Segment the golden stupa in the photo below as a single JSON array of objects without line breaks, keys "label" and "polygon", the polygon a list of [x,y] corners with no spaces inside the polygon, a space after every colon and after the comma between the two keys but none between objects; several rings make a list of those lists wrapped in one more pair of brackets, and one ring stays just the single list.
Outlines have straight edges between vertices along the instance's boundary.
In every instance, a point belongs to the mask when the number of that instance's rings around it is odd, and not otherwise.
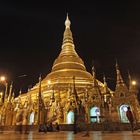
[{"label": "golden stupa", "polygon": [[[50,91],[47,90],[50,89],[58,90],[58,86],[60,91],[61,88],[61,91],[66,91],[72,86],[73,82],[73,77],[75,77],[75,85],[78,90],[81,90],[87,87],[91,87],[93,84],[93,76],[88,72],[87,71],[85,66],[84,63],[75,50],[75,46],[73,40],[72,33],[70,29],[70,25],[71,23],[67,14],[67,17],[65,23],[65,29],[63,37],[63,41],[61,51],[59,55],[54,62],[52,68],[51,72],[42,80],[42,92],[43,94],[44,92],[44,96],[48,96],[45,93]],[[38,89],[38,84],[31,89],[32,92],[36,90],[34,89]]]},{"label": "golden stupa", "polygon": [[[30,99],[36,104],[35,107],[37,110],[38,103],[39,87],[41,83],[41,92],[44,102],[45,105],[48,106],[52,98],[55,98],[57,104],[58,99],[60,96],[61,100],[61,105],[63,106],[68,103],[68,99],[74,90],[73,88],[75,87],[77,95],[82,99],[84,98],[84,95],[88,88],[88,92],[91,96],[93,95],[96,100],[91,103],[100,105],[101,101],[98,89],[94,88],[94,89],[92,88],[96,86],[95,82],[98,85],[102,91],[104,87],[104,84],[97,80],[96,80],[95,76],[93,76],[88,72],[87,71],[85,66],[84,63],[75,50],[75,46],[73,40],[72,33],[70,29],[70,25],[71,23],[67,14],[67,17],[65,23],[65,29],[63,37],[63,41],[61,51],[59,55],[54,62],[52,68],[51,72],[41,81],[38,83],[25,94],[23,94],[20,96],[22,104],[24,104],[27,99],[27,103],[30,95]],[[66,115],[62,115],[65,116],[62,122],[65,123],[66,121],[65,119]],[[51,117],[52,119],[53,113],[51,113],[51,116],[48,115],[50,119]],[[55,106],[54,108],[56,108],[56,104]],[[69,108],[68,106],[67,109]]]},{"label": "golden stupa", "polygon": [[51,73],[49,73],[45,79],[44,78],[43,82],[50,80],[52,84],[56,84],[58,83],[64,86],[66,86],[71,83],[72,83],[72,77],[75,76],[75,81],[76,87],[82,87],[86,85],[91,85],[93,81],[92,75],[88,72],[86,70],[84,63],[80,57],[78,55],[75,50],[75,47],[73,41],[72,33],[70,29],[70,24],[71,24],[69,19],[67,15],[67,18],[65,22],[65,29],[63,37],[63,42],[61,51],[59,55],[54,62]]}]

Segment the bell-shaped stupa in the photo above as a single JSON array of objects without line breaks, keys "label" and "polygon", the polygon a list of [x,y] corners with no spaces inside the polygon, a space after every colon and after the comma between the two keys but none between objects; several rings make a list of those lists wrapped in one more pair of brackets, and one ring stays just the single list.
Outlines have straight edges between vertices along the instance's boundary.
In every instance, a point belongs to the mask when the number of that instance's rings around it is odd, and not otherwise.
[{"label": "bell-shaped stupa", "polygon": [[68,14],[65,23],[65,29],[63,37],[63,41],[61,51],[59,55],[54,62],[53,65],[51,72],[49,73],[43,81],[49,80],[50,82],[51,80],[51,84],[55,84],[58,83],[62,85],[66,85],[72,83],[73,81],[73,77],[75,77],[75,83],[76,87],[81,87],[85,86],[90,85],[93,83],[93,79],[92,75],[88,72],[87,73],[86,68],[84,64],[84,63],[81,58],[80,58],[75,50],[75,45],[74,45],[72,33],[70,27],[71,23],[69,19]]}]

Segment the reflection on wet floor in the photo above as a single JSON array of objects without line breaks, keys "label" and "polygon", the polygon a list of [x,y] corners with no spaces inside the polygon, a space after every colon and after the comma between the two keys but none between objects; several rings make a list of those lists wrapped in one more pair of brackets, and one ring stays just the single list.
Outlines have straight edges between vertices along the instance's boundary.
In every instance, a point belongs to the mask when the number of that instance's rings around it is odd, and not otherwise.
[{"label": "reflection on wet floor", "polygon": [[31,132],[28,134],[21,134],[13,132],[4,132],[0,134],[0,140],[17,140],[15,139],[22,140],[41,140],[39,139],[44,140],[139,140],[140,136],[140,132],[135,132],[133,133],[129,131],[117,132],[108,132],[94,131],[90,132],[90,136],[84,137],[83,137],[85,133],[83,132],[75,134],[72,132],[67,132],[61,131],[59,132],[51,132],[43,133],[35,132]]},{"label": "reflection on wet floor", "polygon": [[73,132],[69,132],[67,135],[67,140],[74,140],[74,136]]},{"label": "reflection on wet floor", "polygon": [[92,137],[93,137],[94,140],[102,140],[102,133],[100,132],[96,132],[98,133],[93,133]]},{"label": "reflection on wet floor", "polygon": [[33,136],[32,138],[33,135],[32,132],[28,134],[28,140],[33,140]]},{"label": "reflection on wet floor", "polygon": [[[125,132],[122,133],[123,139],[124,140],[133,140],[134,138],[133,139],[133,135],[130,131],[129,135],[125,133],[127,133],[128,132],[123,133]],[[130,133],[131,133],[131,134],[130,135]]]}]

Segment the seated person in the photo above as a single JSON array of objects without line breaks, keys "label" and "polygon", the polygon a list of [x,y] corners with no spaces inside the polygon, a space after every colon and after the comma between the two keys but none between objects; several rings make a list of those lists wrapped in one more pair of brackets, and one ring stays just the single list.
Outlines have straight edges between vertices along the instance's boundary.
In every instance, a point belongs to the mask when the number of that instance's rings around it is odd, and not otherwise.
[{"label": "seated person", "polygon": [[55,125],[55,130],[58,131],[60,130],[59,124],[56,122]]},{"label": "seated person", "polygon": [[53,130],[53,127],[52,122],[47,126],[47,131],[50,132],[54,131]]},{"label": "seated person", "polygon": [[44,130],[43,125],[40,125],[39,128],[39,132],[43,132]]}]

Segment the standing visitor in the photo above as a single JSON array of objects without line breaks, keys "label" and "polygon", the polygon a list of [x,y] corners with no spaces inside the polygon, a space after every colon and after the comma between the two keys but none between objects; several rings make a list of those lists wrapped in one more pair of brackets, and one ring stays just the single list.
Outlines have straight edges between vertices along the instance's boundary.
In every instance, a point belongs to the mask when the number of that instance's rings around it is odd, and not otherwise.
[{"label": "standing visitor", "polygon": [[134,117],[131,111],[130,107],[127,107],[126,115],[128,120],[129,120],[131,128],[132,133],[134,130]]}]

